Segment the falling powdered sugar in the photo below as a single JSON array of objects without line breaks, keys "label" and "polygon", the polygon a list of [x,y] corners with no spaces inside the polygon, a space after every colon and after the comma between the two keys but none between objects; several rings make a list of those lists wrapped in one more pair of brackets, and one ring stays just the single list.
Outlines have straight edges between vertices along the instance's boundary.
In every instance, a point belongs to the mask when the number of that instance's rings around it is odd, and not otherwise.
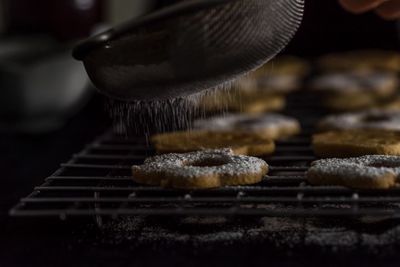
[{"label": "falling powdered sugar", "polygon": [[[201,104],[203,98],[217,98],[222,91],[228,98],[236,85],[236,81],[229,81],[217,87],[202,91],[188,96],[168,99],[156,100],[149,100],[125,101],[107,98],[106,103],[106,108],[113,122],[115,132],[122,135],[150,135],[155,133],[184,130],[192,128],[192,123],[195,118],[201,117],[205,118],[205,107]],[[216,110],[223,113],[227,110],[224,104],[225,99],[218,99],[220,110]]]}]

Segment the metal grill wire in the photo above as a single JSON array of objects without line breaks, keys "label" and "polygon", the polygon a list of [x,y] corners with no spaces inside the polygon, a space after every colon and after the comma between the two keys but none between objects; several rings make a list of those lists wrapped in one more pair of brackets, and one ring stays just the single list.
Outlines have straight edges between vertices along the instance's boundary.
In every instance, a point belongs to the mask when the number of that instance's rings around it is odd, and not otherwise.
[{"label": "metal grill wire", "polygon": [[96,49],[89,53],[84,61],[89,74],[97,87],[105,94],[121,100],[148,100],[180,97],[221,86],[234,79],[260,66],[269,60],[282,50],[293,36],[300,24],[302,17],[304,4],[304,0],[236,0],[234,1],[172,17],[163,20],[145,24],[126,32],[122,35],[108,42],[106,47]]},{"label": "metal grill wire", "polygon": [[301,97],[293,96],[289,102],[288,115],[297,116],[303,123],[303,134],[299,136],[277,143],[277,150],[274,155],[264,159],[271,165],[271,170],[261,183],[249,186],[227,187],[213,190],[187,191],[157,188],[135,184],[131,178],[130,165],[141,163],[144,158],[155,153],[144,142],[134,139],[128,139],[108,133],[87,146],[81,153],[74,155],[72,159],[49,177],[28,196],[24,198],[9,212],[13,216],[57,216],[64,218],[71,216],[109,215],[114,216],[121,215],[252,215],[275,216],[359,216],[364,215],[398,217],[400,213],[400,188],[385,190],[353,190],[342,187],[328,187],[311,186],[306,183],[304,175],[311,161],[315,160],[310,145],[311,126],[323,114],[316,111],[306,103],[318,103],[314,100],[305,98],[303,92]]}]

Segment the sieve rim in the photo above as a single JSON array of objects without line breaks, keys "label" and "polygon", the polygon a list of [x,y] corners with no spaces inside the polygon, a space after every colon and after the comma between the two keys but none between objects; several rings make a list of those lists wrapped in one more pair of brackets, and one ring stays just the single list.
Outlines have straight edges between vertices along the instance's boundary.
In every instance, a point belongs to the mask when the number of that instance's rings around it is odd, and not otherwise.
[{"label": "sieve rim", "polygon": [[128,21],[108,30],[91,37],[78,43],[72,52],[72,56],[77,60],[82,61],[90,51],[97,48],[105,45],[109,42],[138,27],[148,23],[153,23],[170,17],[201,10],[227,3],[237,1],[239,0],[188,0],[169,6],[148,14]]}]

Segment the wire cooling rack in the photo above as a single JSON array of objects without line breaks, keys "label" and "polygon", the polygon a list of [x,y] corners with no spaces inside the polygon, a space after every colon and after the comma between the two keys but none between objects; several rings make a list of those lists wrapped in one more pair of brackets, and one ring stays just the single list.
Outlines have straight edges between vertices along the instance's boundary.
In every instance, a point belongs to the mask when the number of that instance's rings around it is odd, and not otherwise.
[{"label": "wire cooling rack", "polygon": [[18,203],[10,212],[10,216],[27,217],[58,216],[63,219],[69,216],[91,216],[158,215],[251,215],[274,216],[379,216],[397,217],[400,215],[400,188],[385,190],[354,190],[343,187],[331,186],[310,186],[305,179],[305,174],[311,162],[315,160],[310,143],[310,136],[312,132],[312,125],[324,114],[310,105],[314,100],[304,97],[292,96],[286,113],[296,117],[302,122],[303,133],[290,139],[277,142],[277,152],[272,156],[263,158],[270,164],[270,172],[260,183],[249,186],[226,187],[209,190],[175,190],[137,184],[131,178],[130,165],[142,163],[145,158],[155,153],[143,140],[122,137],[109,132],[99,137],[77,154],[73,155],[71,160],[65,163],[52,175],[46,178],[43,184],[34,188],[33,192]]}]

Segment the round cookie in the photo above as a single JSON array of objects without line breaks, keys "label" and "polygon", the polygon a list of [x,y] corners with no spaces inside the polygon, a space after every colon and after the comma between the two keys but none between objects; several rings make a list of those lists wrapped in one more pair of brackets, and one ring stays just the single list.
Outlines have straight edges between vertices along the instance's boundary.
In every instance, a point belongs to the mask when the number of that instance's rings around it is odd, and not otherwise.
[{"label": "round cookie", "polygon": [[134,181],[145,184],[167,187],[186,189],[200,189],[213,188],[225,186],[253,184],[261,181],[263,177],[268,171],[268,166],[266,162],[258,158],[233,154],[232,150],[227,149],[223,150],[210,150],[200,151],[182,154],[165,154],[146,159],[143,165],[131,167]]},{"label": "round cookie", "polygon": [[385,130],[394,131],[400,131],[400,111],[392,110],[384,110],[374,109],[372,110],[365,111],[354,113],[350,113],[338,115],[332,115],[327,117],[321,121],[318,125],[318,129],[322,131],[340,130],[361,129]]},{"label": "round cookie", "polygon": [[173,153],[190,152],[200,150],[211,149],[230,148],[236,154],[256,156],[272,154],[275,150],[275,142],[256,133],[234,132],[222,132],[200,131],[190,131],[188,132],[175,132],[156,135],[151,137],[151,141],[158,153]]},{"label": "round cookie", "polygon": [[230,109],[235,112],[241,112],[249,114],[258,114],[273,111],[279,111],[284,109],[286,105],[286,101],[285,97],[277,95],[265,95],[258,93],[250,94],[243,95],[241,99],[231,104]]},{"label": "round cookie", "polygon": [[285,107],[286,103],[285,97],[279,95],[275,95],[267,93],[248,91],[238,91],[234,90],[232,91],[222,91],[211,94],[205,96],[201,99],[199,104],[199,108],[209,112],[224,110],[235,112],[239,112],[256,114],[271,111],[276,111],[281,110]]},{"label": "round cookie", "polygon": [[329,73],[316,77],[310,84],[311,89],[321,92],[337,95],[368,94],[379,97],[386,97],[392,95],[396,91],[398,83],[397,77],[395,74],[386,72],[375,72],[371,73]]},{"label": "round cookie", "polygon": [[275,75],[289,75],[299,77],[303,77],[309,74],[311,68],[309,63],[303,59],[295,56],[286,55],[282,55],[277,57],[271,61],[264,65],[262,67],[255,71],[256,76]]},{"label": "round cookie", "polygon": [[347,130],[343,131],[332,131],[313,135],[313,146],[314,152],[317,156],[326,158],[333,157],[340,157],[338,158],[367,155],[400,155],[400,132],[387,131],[371,130],[366,131],[364,130]]},{"label": "round cookie", "polygon": [[376,106],[379,101],[387,99],[393,95],[397,88],[398,80],[395,74],[391,73],[376,72],[374,73],[331,73],[320,76],[316,78],[311,82],[310,87],[313,90],[321,94],[323,104],[328,108],[339,111],[353,111],[372,107]]},{"label": "round cookie", "polygon": [[399,111],[400,109],[400,96],[398,95],[394,96],[396,97],[391,97],[391,99],[390,100],[377,103],[377,108],[382,109],[388,110]]},{"label": "round cookie", "polygon": [[241,114],[230,114],[223,116],[218,116],[206,119],[196,120],[194,124],[195,129],[217,132],[255,132],[266,138],[273,139],[288,137],[300,133],[300,124],[296,119],[279,114],[270,113],[270,114],[255,115]]},{"label": "round cookie", "polygon": [[307,181],[314,185],[329,185],[344,186],[352,188],[369,189],[386,189],[394,186],[400,179],[400,157],[396,156],[370,155],[356,158],[336,159],[338,158],[320,160],[313,162],[311,167],[307,173]]},{"label": "round cookie", "polygon": [[266,93],[280,95],[285,95],[300,88],[302,83],[302,78],[309,73],[310,69],[308,62],[293,56],[281,56],[276,59],[266,64],[246,77],[239,80],[238,85],[241,90],[248,91],[253,91]]},{"label": "round cookie", "polygon": [[322,100],[322,104],[327,108],[333,111],[340,112],[354,112],[362,110],[369,108],[375,107],[379,101],[376,96],[367,93],[363,94],[359,93],[353,93],[355,94],[332,95],[325,96]]},{"label": "round cookie", "polygon": [[250,75],[239,80],[238,85],[240,89],[246,91],[263,92],[273,94],[281,95],[285,95],[298,89],[301,87],[301,78],[294,75],[284,74],[279,75],[267,75],[263,76],[259,75],[258,76]]},{"label": "round cookie", "polygon": [[352,51],[343,53],[339,53],[329,54],[320,58],[317,63],[318,67],[326,71],[371,71],[376,70],[393,71],[397,72],[400,71],[400,53],[393,51],[365,50],[359,51]]}]

